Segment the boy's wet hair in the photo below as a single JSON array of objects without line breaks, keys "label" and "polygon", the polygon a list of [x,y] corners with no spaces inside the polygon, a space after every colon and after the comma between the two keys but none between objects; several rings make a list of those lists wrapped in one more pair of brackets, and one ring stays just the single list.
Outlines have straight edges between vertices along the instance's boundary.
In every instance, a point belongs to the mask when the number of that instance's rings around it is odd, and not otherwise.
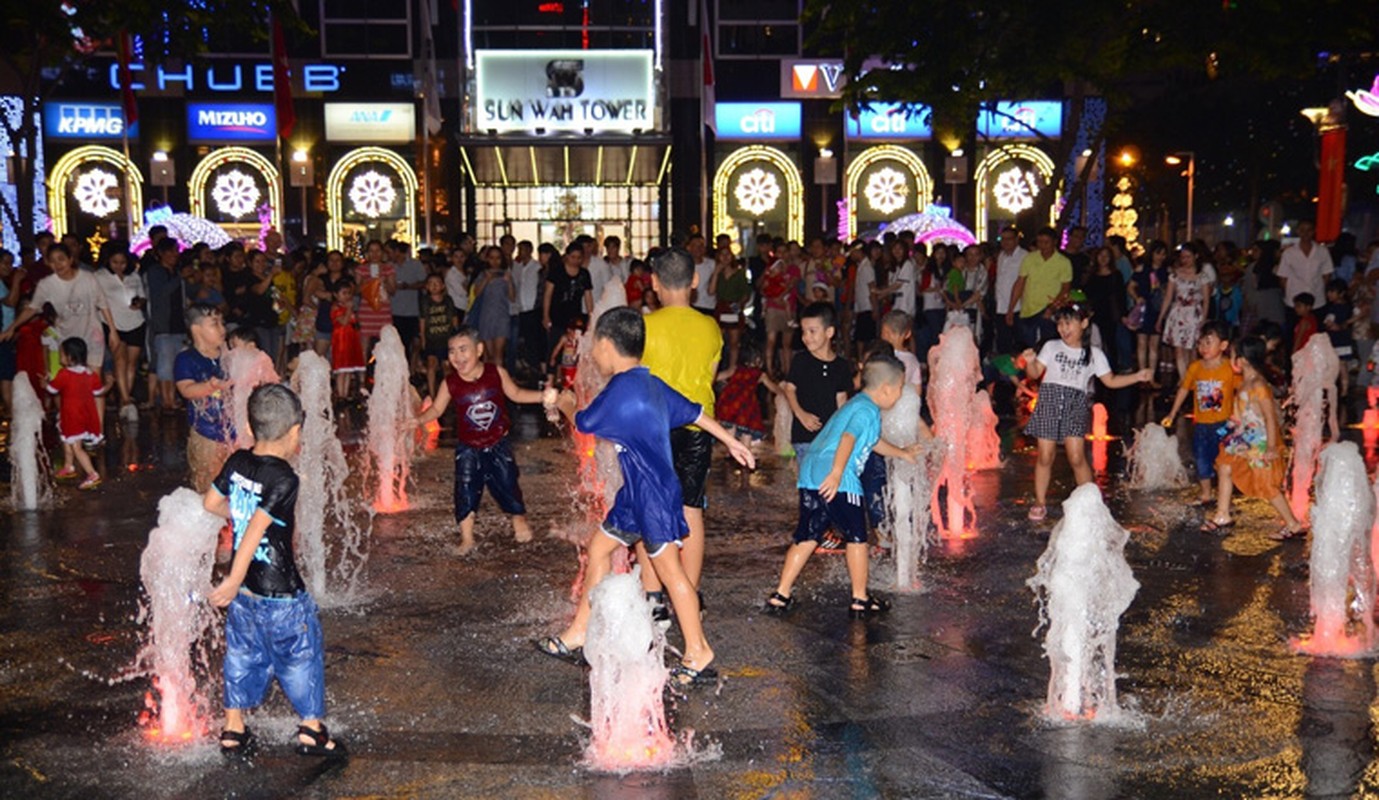
[{"label": "boy's wet hair", "polygon": [[836,327],[836,315],[832,303],[816,302],[805,307],[801,314],[801,323],[807,319],[818,319],[825,329]]},{"label": "boy's wet hair", "polygon": [[87,361],[88,349],[87,344],[84,339],[77,337],[68,337],[62,341],[60,345],[61,353],[68,358],[71,363],[75,365],[85,365]]},{"label": "boy's wet hair", "polygon": [[653,272],[661,284],[663,288],[671,290],[687,289],[691,287],[695,272],[695,266],[692,256],[683,248],[675,247],[662,252],[656,257],[652,263]]},{"label": "boy's wet hair", "polygon": [[194,303],[186,308],[185,317],[185,321],[189,329],[196,326],[199,323],[209,318],[221,316],[221,312],[216,306],[205,303]]},{"label": "boy's wet hair", "polygon": [[1304,292],[1295,295],[1293,302],[1294,305],[1301,304],[1309,308],[1315,307],[1315,297],[1310,293]]},{"label": "boy's wet hair", "polygon": [[246,344],[251,344],[258,349],[260,344],[256,330],[251,326],[240,326],[227,334],[227,341],[233,345],[241,343]]},{"label": "boy's wet hair", "polygon": [[893,385],[903,383],[905,374],[905,368],[895,356],[882,353],[876,353],[867,360],[863,368],[862,381],[864,389],[874,389],[886,385]]},{"label": "boy's wet hair", "polygon": [[898,333],[907,334],[911,332],[913,327],[913,317],[905,311],[896,309],[885,313],[880,321],[883,328],[889,329]]},{"label": "boy's wet hair", "polygon": [[609,310],[600,316],[595,327],[595,338],[609,340],[620,355],[640,359],[644,352],[646,333],[645,324],[640,312],[629,307],[620,307]]},{"label": "boy's wet hair", "polygon": [[1199,338],[1203,338],[1209,335],[1213,335],[1223,342],[1229,342],[1230,338],[1230,331],[1228,326],[1224,322],[1217,320],[1212,320],[1203,324],[1200,331]]},{"label": "boy's wet hair", "polygon": [[272,442],[283,438],[294,426],[302,424],[306,417],[299,399],[295,393],[285,385],[276,383],[262,385],[254,389],[248,400],[248,417],[251,430],[256,440],[260,442]]},{"label": "boy's wet hair", "polygon": [[447,342],[453,341],[458,338],[463,338],[468,339],[477,346],[482,343],[482,339],[476,328],[468,325],[463,325],[448,337]]}]

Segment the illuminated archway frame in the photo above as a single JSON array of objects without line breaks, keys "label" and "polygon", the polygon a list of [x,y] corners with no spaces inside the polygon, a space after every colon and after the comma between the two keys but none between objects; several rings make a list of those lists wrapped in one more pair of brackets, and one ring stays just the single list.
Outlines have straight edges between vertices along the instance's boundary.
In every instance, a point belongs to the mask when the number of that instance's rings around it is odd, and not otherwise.
[{"label": "illuminated archway frame", "polygon": [[122,207],[132,210],[134,230],[128,231],[131,238],[142,225],[143,206],[142,185],[142,176],[137,167],[121,153],[111,148],[98,145],[88,145],[76,148],[62,156],[55,164],[49,177],[48,196],[53,234],[59,238],[67,233],[68,200],[67,195],[68,183],[78,169],[85,165],[103,163],[114,166],[123,173],[126,192]]},{"label": "illuminated archway frame", "polygon": [[[268,201],[271,211],[270,224],[277,232],[282,230],[281,218],[282,196],[281,176],[276,167],[266,157],[255,151],[241,147],[223,147],[213,151],[200,161],[189,178],[190,212],[196,216],[208,218],[206,197],[208,184],[216,169],[231,163],[243,163],[253,167],[262,177],[268,186]],[[259,224],[256,213],[245,216],[245,221]],[[231,224],[246,224],[240,220],[234,220]]]},{"label": "illuminated archway frame", "polygon": [[331,249],[344,249],[344,183],[346,176],[356,167],[367,162],[381,162],[390,167],[402,180],[405,190],[403,200],[408,224],[405,239],[411,244],[416,244],[416,202],[419,186],[415,172],[407,162],[391,150],[377,147],[362,147],[349,152],[332,169],[327,180],[326,195],[328,217],[327,232],[327,246]]},{"label": "illuminated archway frame", "polygon": [[797,165],[781,151],[775,148],[752,144],[732,152],[723,162],[716,171],[713,184],[714,222],[714,233],[730,233],[733,226],[733,215],[729,213],[729,181],[733,174],[742,167],[754,161],[764,162],[772,166],[784,176],[786,183],[787,239],[803,242],[803,182]]},{"label": "illuminated archway frame", "polygon": [[891,160],[899,162],[909,170],[916,182],[916,194],[910,209],[901,209],[897,215],[921,212],[932,200],[934,188],[932,177],[920,158],[908,149],[893,145],[882,145],[869,148],[860,153],[848,166],[845,178],[848,203],[848,231],[858,231],[857,209],[859,205],[858,188],[864,173],[872,166],[882,161]]},{"label": "illuminated archway frame", "polygon": [[[980,241],[991,241],[990,222],[988,216],[987,185],[998,167],[1007,162],[1020,159],[1033,163],[1045,182],[1045,188],[1052,188],[1055,165],[1051,158],[1039,148],[1024,144],[1012,144],[1000,147],[989,153],[976,168],[975,179],[977,197],[976,210],[977,233]],[[1052,202],[1049,207],[1049,225],[1056,224],[1060,206],[1061,192],[1056,191]]]}]

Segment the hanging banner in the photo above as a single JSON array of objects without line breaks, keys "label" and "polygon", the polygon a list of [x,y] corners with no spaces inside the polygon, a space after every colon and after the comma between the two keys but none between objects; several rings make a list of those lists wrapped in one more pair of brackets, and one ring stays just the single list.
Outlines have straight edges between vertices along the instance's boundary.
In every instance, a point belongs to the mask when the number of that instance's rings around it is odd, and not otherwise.
[{"label": "hanging banner", "polygon": [[1337,126],[1320,134],[1320,174],[1316,218],[1316,240],[1323,242],[1332,242],[1340,235],[1344,214],[1344,173],[1346,166],[1345,148],[1346,144],[1346,128]]}]

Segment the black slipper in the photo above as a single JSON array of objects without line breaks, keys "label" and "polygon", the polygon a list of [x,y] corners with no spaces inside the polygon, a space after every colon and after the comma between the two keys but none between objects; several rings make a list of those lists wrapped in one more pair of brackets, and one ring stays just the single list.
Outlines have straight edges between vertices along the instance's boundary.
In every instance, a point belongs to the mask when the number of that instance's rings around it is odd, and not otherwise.
[{"label": "black slipper", "polygon": [[[244,731],[238,731],[222,730],[219,736],[221,754],[228,758],[242,758],[251,755],[257,744],[257,739],[247,726]],[[228,746],[224,742],[235,742],[236,745]]]},{"label": "black slipper", "polygon": [[849,605],[849,616],[854,619],[864,618],[873,615],[884,614],[890,610],[891,605],[888,601],[872,596],[865,598],[853,598]]},{"label": "black slipper", "polygon": [[340,741],[331,739],[327,727],[323,723],[320,729],[316,730],[303,725],[298,725],[297,732],[299,737],[305,736],[313,740],[311,744],[306,744],[298,738],[296,751],[299,755],[329,758],[344,758],[349,755],[345,747]]},{"label": "black slipper", "polygon": [[543,654],[576,666],[587,666],[587,661],[584,656],[582,647],[569,648],[559,636],[547,636],[532,642],[537,650]]},{"label": "black slipper", "polygon": [[670,681],[679,688],[687,688],[714,685],[719,681],[719,672],[711,665],[697,670],[681,663],[672,669],[670,675]]},{"label": "black slipper", "polygon": [[793,596],[788,597],[780,594],[779,592],[773,592],[768,598],[763,607],[763,612],[772,615],[782,616],[788,613],[792,608],[795,601]]}]

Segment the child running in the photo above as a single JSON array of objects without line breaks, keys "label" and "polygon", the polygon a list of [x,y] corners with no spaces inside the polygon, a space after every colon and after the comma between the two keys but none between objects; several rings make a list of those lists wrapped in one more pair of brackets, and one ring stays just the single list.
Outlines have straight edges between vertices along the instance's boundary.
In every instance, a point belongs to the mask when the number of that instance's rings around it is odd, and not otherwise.
[{"label": "child running", "polygon": [[448,347],[449,362],[453,370],[439,387],[434,403],[415,419],[420,427],[439,418],[454,400],[456,427],[454,501],[455,517],[460,526],[461,540],[457,554],[464,557],[475,549],[474,531],[475,517],[485,486],[504,513],[511,514],[515,541],[522,543],[531,541],[532,535],[519,482],[519,472],[507,435],[511,427],[506,403],[542,403],[542,392],[520,388],[502,367],[483,360],[484,348],[476,329],[466,326],[450,337]]},{"label": "child running", "polygon": [[338,758],[348,755],[343,744],[331,737],[325,725],[324,646],[317,608],[295,566],[293,546],[294,521],[299,479],[288,461],[297,453],[305,414],[297,396],[283,384],[267,384],[254,389],[248,401],[248,415],[255,446],[230,455],[204,497],[205,510],[231,520],[235,551],[229,574],[207,597],[217,607],[227,607],[224,668],[225,726],[219,737],[222,754],[228,757],[249,756],[256,742],[243,713],[259,705],[274,677],[301,720],[297,730],[297,754]]},{"label": "child running", "polygon": [[113,378],[103,383],[100,375],[86,366],[87,352],[86,342],[78,337],[69,337],[61,342],[61,369],[48,385],[48,392],[58,397],[59,411],[59,430],[64,449],[64,467],[54,475],[59,479],[76,478],[76,466],[81,466],[85,476],[78,488],[82,490],[94,489],[101,484],[101,479],[85,449],[86,446],[97,446],[103,442],[102,423],[95,399],[105,394],[113,384]]},{"label": "child running", "polygon": [[827,530],[833,527],[846,543],[846,561],[851,587],[849,615],[855,619],[889,611],[890,603],[869,593],[867,527],[862,502],[863,488],[859,477],[873,448],[882,455],[914,461],[918,446],[903,451],[880,440],[881,411],[891,409],[900,398],[905,385],[904,366],[892,356],[882,353],[871,356],[863,370],[863,390],[848,402],[823,426],[802,458],[798,480],[799,518],[792,545],[788,550],[777,588],[763,606],[766,613],[782,614],[793,608],[793,585]]},{"label": "child running", "polygon": [[1042,380],[1037,405],[1024,431],[1038,440],[1038,454],[1035,470],[1035,504],[1029,509],[1028,519],[1037,523],[1047,518],[1046,500],[1057,444],[1061,441],[1078,486],[1091,482],[1093,474],[1085,459],[1085,440],[1090,418],[1089,392],[1092,378],[1097,377],[1105,387],[1114,389],[1148,381],[1152,376],[1148,369],[1125,375],[1114,375],[1103,352],[1090,343],[1088,307],[1076,301],[1060,305],[1052,315],[1060,339],[1047,341],[1036,356],[1031,348],[1022,354],[1029,377]]},{"label": "child running", "polygon": [[[1162,421],[1163,428],[1170,430],[1181,406],[1191,392],[1193,399],[1193,454],[1201,491],[1198,503],[1205,508],[1211,508],[1217,501],[1210,482],[1216,477],[1215,465],[1221,442],[1225,435],[1225,423],[1231,416],[1238,379],[1230,363],[1224,356],[1229,346],[1227,329],[1223,322],[1211,321],[1204,325],[1198,341],[1198,352],[1201,358],[1192,362],[1185,373],[1169,414]],[[1202,530],[1211,530],[1209,519]]]},{"label": "child running", "polygon": [[1281,490],[1287,466],[1278,411],[1266,374],[1268,368],[1265,342],[1258,337],[1248,336],[1239,340],[1233,348],[1232,365],[1240,371],[1242,382],[1234,398],[1234,413],[1230,422],[1231,430],[1222,443],[1216,464],[1219,475],[1217,503],[1214,515],[1202,529],[1213,532],[1227,532],[1236,523],[1231,514],[1231,500],[1233,486],[1246,496],[1268,500],[1285,523],[1271,538],[1284,540],[1306,533],[1307,529],[1294,515]]},{"label": "child running", "polygon": [[590,616],[589,593],[612,569],[612,555],[620,548],[643,543],[653,570],[666,589],[685,641],[683,661],[672,670],[672,678],[680,687],[716,682],[717,671],[709,666],[715,658],[704,634],[696,590],[681,561],[680,544],[688,533],[680,487],[671,455],[670,429],[691,424],[725,444],[738,462],[750,468],[756,466],[750,450],[735,439],[695,404],[654,376],[639,362],[645,346],[646,327],[639,311],[623,306],[604,313],[596,323],[591,357],[600,372],[611,379],[585,410],[575,413],[576,396],[569,389],[559,395],[558,407],[582,431],[614,442],[624,481],[598,533],[590,539],[584,588],[574,620],[559,635],[543,637],[535,643],[542,653],[577,664],[583,661],[582,652]]},{"label": "child running", "polygon": [[719,373],[715,380],[726,382],[717,397],[716,414],[719,422],[727,429],[736,433],[742,443],[748,445],[765,437],[765,428],[760,401],[757,392],[758,386],[764,386],[774,394],[779,394],[780,386],[763,372],[763,357],[759,349],[749,343],[743,343],[739,355],[739,364],[734,368]]}]

